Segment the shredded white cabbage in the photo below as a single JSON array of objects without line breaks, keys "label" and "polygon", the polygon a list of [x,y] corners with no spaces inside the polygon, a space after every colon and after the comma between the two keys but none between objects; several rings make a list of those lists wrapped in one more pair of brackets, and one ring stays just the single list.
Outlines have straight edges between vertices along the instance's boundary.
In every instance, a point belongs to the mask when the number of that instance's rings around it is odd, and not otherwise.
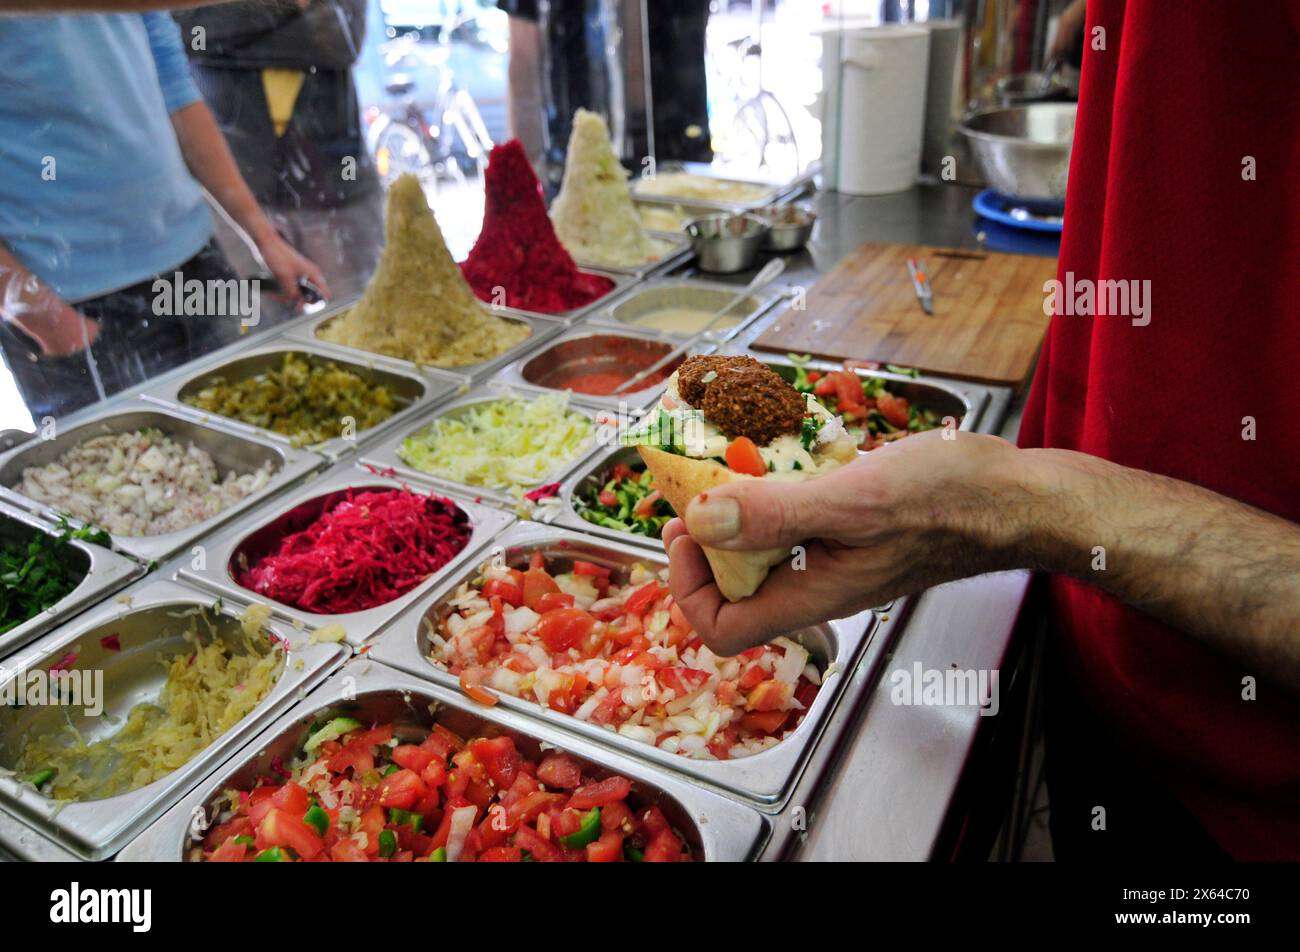
[{"label": "shredded white cabbage", "polygon": [[579,456],[593,441],[593,424],[588,416],[568,409],[568,394],[546,394],[529,400],[511,396],[472,406],[459,415],[440,417],[404,441],[398,454],[415,469],[463,484],[493,488],[537,485]]}]

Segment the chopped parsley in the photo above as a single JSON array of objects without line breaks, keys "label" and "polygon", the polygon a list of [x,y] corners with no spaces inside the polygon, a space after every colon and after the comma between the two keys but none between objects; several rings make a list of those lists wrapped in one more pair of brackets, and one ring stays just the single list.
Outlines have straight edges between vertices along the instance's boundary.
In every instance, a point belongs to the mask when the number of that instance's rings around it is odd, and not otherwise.
[{"label": "chopped parsley", "polygon": [[817,436],[821,426],[815,417],[808,416],[803,419],[802,428],[800,437],[801,445],[805,451],[811,452],[815,443]]},{"label": "chopped parsley", "polygon": [[37,530],[26,543],[9,541],[0,543],[0,633],[9,631],[48,609],[74,590],[85,577],[85,572],[77,567],[71,544],[74,539],[106,546],[111,545],[108,533],[90,526],[74,530],[61,518],[56,535]]}]

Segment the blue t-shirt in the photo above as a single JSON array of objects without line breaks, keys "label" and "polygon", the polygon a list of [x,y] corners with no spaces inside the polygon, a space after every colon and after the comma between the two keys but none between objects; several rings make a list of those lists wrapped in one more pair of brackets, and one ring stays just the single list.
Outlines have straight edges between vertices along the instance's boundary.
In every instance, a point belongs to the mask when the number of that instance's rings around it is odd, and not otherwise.
[{"label": "blue t-shirt", "polygon": [[187,170],[168,115],[198,100],[177,25],[166,13],[51,16],[0,16],[0,243],[65,299],[75,302],[120,289],[183,264],[210,240],[214,226],[200,187]]}]

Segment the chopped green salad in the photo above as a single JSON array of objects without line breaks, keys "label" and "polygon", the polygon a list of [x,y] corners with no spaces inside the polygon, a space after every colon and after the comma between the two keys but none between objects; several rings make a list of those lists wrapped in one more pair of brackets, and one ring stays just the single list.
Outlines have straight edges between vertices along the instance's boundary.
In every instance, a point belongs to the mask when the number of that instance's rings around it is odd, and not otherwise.
[{"label": "chopped green salad", "polygon": [[619,462],[610,470],[604,482],[583,487],[575,495],[575,507],[578,514],[591,523],[617,530],[656,538],[660,537],[663,527],[675,514],[668,502],[654,486],[653,475],[641,464],[630,466]]}]

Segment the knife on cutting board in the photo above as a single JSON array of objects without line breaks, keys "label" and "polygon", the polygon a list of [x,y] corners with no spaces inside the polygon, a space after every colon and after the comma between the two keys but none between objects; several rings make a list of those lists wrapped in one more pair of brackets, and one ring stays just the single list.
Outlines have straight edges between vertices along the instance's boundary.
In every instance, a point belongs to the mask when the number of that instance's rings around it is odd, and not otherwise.
[{"label": "knife on cutting board", "polygon": [[914,290],[923,310],[929,315],[933,315],[933,299],[932,292],[924,264],[921,260],[915,257],[909,257],[906,261]]}]

